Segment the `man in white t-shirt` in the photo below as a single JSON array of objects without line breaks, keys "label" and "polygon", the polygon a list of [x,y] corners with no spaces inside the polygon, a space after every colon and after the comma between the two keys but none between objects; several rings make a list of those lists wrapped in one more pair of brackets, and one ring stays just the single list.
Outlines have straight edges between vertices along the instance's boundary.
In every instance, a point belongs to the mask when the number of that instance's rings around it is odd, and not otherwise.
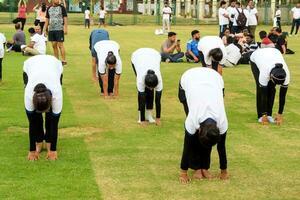
[{"label": "man in white t-shirt", "polygon": [[230,5],[227,9],[227,11],[229,18],[229,28],[231,33],[233,33],[233,24],[236,10],[235,5],[236,7],[236,0],[232,0],[230,1]]},{"label": "man in white t-shirt", "polygon": [[239,44],[230,42],[230,44],[226,46],[226,53],[227,53],[226,57],[226,61],[224,65],[224,66],[229,67],[233,67],[237,65],[242,56],[241,51],[242,53],[242,48]]},{"label": "man in white t-shirt", "polygon": [[[163,87],[162,77],[160,70],[161,56],[159,52],[153,49],[149,48],[140,48],[133,53],[131,59],[132,64],[134,71],[136,75],[136,82],[138,93],[138,102],[139,118],[138,122],[142,124],[152,123],[156,123],[157,126],[161,124],[160,117],[161,119],[161,98]],[[155,96],[156,117],[155,121],[152,116],[154,96]],[[155,95],[154,94],[155,90]]]},{"label": "man in white t-shirt", "polygon": [[100,28],[102,24],[104,27],[106,26],[105,21],[105,17],[107,13],[103,6],[101,6],[99,13],[99,26]]},{"label": "man in white t-shirt", "polygon": [[[29,132],[30,148],[28,156],[28,160],[37,160],[42,149],[44,139],[47,144],[47,159],[53,160],[57,160],[57,153],[56,149],[58,136],[58,125],[63,105],[62,84],[62,77],[63,69],[61,61],[52,56],[46,55],[38,55],[28,59],[24,62],[23,73],[23,78],[25,87],[24,100],[26,112],[29,123]],[[45,113],[45,133],[44,135],[43,117],[43,113]]]},{"label": "man in white t-shirt", "polygon": [[206,36],[201,38],[198,44],[198,48],[201,62],[203,67],[208,67],[213,69],[217,71],[221,74],[222,74],[222,65],[224,65],[226,60],[226,49],[223,42],[221,38],[217,36]]},{"label": "man in white t-shirt", "polygon": [[255,39],[255,33],[258,22],[258,12],[256,8],[255,7],[254,2],[255,1],[251,0],[248,3],[248,9],[247,7],[248,13],[248,27],[250,32],[254,37],[254,41]]},{"label": "man in white t-shirt", "polygon": [[[288,67],[280,51],[275,48],[262,48],[253,52],[250,58],[252,71],[256,84],[256,102],[258,121],[263,124],[274,123],[276,122],[279,125],[281,125],[283,120],[282,114],[284,109],[286,96],[290,79],[290,75]],[[279,104],[278,114],[276,115],[275,122],[272,116],[272,111],[275,97],[276,89],[276,85],[280,85]]]},{"label": "man in white t-shirt", "polygon": [[85,28],[90,28],[90,7],[87,7],[84,13],[85,19]]},{"label": "man in white t-shirt", "polygon": [[220,2],[220,7],[218,11],[219,22],[220,30],[219,37],[222,38],[223,36],[223,34],[225,30],[225,28],[227,28],[229,24],[229,20],[230,18],[226,9],[226,3],[227,5],[226,1],[221,0],[223,1]]},{"label": "man in white t-shirt", "polygon": [[181,168],[180,181],[183,183],[187,183],[189,179],[187,172],[189,168],[195,170],[193,178],[196,179],[201,179],[206,178],[211,179],[212,177],[208,171],[210,167],[210,157],[212,148],[216,143],[219,156],[220,166],[221,171],[220,176],[221,179],[228,179],[227,168],[227,160],[225,143],[228,126],[227,116],[226,115],[223,96],[224,84],[222,77],[215,71],[209,68],[198,67],[187,70],[181,77],[178,96],[180,101],[183,105],[186,116],[185,125],[185,134],[183,152],[181,162]]},{"label": "man in white t-shirt", "polygon": [[[163,28],[163,32],[166,33],[170,32],[170,22],[172,11],[168,4],[169,3],[165,3],[165,7],[162,10],[162,18]],[[166,30],[167,27],[167,32]]]},{"label": "man in white t-shirt", "polygon": [[298,33],[299,28],[300,24],[300,2],[296,4],[296,7],[292,8],[291,12],[292,14],[292,18],[293,18],[291,30],[290,35],[293,35],[294,29],[296,25],[296,30],[295,35],[299,34]]},{"label": "man in white t-shirt", "polygon": [[4,56],[5,51],[4,48],[6,41],[6,36],[5,38],[4,34],[0,33],[0,83],[2,80],[2,63]]},{"label": "man in white t-shirt", "polygon": [[46,37],[43,36],[45,35],[41,35],[37,33],[36,33],[34,28],[29,28],[28,31],[30,33],[31,37],[31,41],[29,45],[25,46],[24,50],[24,54],[29,55],[42,55],[46,54]]},{"label": "man in white t-shirt", "polygon": [[105,100],[106,99],[110,97],[118,97],[119,95],[119,82],[122,71],[122,62],[119,54],[120,48],[119,44],[117,42],[110,40],[104,40],[97,42],[94,46],[94,48],[97,54],[98,66],[98,74],[101,91],[104,95]]}]

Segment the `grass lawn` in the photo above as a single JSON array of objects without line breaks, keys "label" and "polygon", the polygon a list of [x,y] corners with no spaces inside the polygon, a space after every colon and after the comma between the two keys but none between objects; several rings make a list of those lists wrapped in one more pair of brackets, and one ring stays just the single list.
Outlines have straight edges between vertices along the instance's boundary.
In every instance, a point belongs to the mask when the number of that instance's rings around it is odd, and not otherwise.
[{"label": "grass lawn", "polygon": [[[89,31],[80,26],[70,26],[66,44],[68,66],[64,70],[63,88],[64,92],[64,106],[60,124],[58,148],[59,160],[55,162],[46,161],[44,152],[38,162],[30,162],[26,159],[29,145],[27,129],[28,123],[24,110],[22,74],[22,62],[28,58],[16,53],[6,53],[3,65],[3,81],[0,85],[0,199],[151,199],[252,199],[300,199],[300,123],[300,96],[300,64],[300,37],[289,37],[289,48],[296,51],[296,55],[286,55],[285,57],[291,72],[291,81],[284,114],[284,123],[280,128],[274,125],[262,126],[256,123],[255,86],[250,67],[246,65],[223,69],[226,92],[225,101],[229,124],[227,143],[228,165],[231,180],[225,181],[213,180],[194,181],[187,185],[181,185],[178,180],[180,162],[184,137],[183,125],[185,117],[183,109],[177,98],[178,82],[183,72],[198,65],[185,63],[175,64],[162,63],[161,67],[164,84],[164,90],[162,98],[162,127],[153,125],[143,128],[137,124],[137,93],[135,85],[135,78],[130,61],[131,53],[141,47],[151,47],[159,50],[161,44],[165,36],[154,36],[154,26],[138,26],[108,27],[111,38],[120,43],[123,66],[120,89],[120,98],[116,100],[105,100],[100,96],[98,84],[91,82],[90,54],[88,48]],[[183,43],[189,39],[191,30],[200,28],[202,36],[217,33],[217,26],[178,26],[174,28]],[[211,172],[216,176],[219,171],[219,164],[215,147],[212,154]],[[0,25],[0,32],[5,32],[7,39],[11,37],[13,30],[11,25]],[[278,98],[276,98],[275,111],[278,107]],[[53,53],[48,43],[48,53]],[[261,26],[257,31],[269,28]]]}]

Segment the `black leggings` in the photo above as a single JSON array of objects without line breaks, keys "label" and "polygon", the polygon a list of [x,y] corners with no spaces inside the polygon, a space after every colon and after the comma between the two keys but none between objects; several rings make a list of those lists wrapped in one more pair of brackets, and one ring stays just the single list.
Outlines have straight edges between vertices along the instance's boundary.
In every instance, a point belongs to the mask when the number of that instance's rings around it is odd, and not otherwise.
[{"label": "black leggings", "polygon": [[[109,69],[108,72],[108,94],[113,93],[114,85],[115,69]],[[101,93],[105,92],[104,91],[103,88],[103,82],[101,76],[101,75],[98,70],[98,77],[100,89],[101,89]]]},{"label": "black leggings", "polygon": [[21,29],[22,30],[24,30],[24,27],[26,23],[26,18],[18,18],[18,21],[21,22],[21,26],[22,24]]},{"label": "black leggings", "polygon": [[0,58],[0,82],[2,79],[2,64],[3,58]]},{"label": "black leggings", "polygon": [[85,29],[86,27],[90,28],[90,19],[85,19]]},{"label": "black leggings", "polygon": [[41,33],[43,33],[43,27],[44,29],[45,22],[39,22],[39,25],[41,29]]},{"label": "black leggings", "polygon": [[47,143],[51,143],[50,151],[56,151],[57,142],[58,134],[58,126],[60,115],[60,114],[56,115],[51,112],[52,111],[45,113],[45,127],[46,133],[44,135],[44,126],[43,117],[42,113],[38,113],[34,111],[32,112],[28,112],[29,111],[26,112],[29,123],[29,133],[30,147],[30,151],[35,151],[36,149],[36,143],[41,143],[44,139]]}]

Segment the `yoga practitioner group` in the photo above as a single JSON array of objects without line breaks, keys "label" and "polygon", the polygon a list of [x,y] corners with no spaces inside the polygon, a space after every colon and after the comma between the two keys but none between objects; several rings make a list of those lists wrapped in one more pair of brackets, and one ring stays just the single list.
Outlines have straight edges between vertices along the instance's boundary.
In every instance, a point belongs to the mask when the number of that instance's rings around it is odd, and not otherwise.
[{"label": "yoga practitioner group", "polygon": [[[186,117],[184,125],[185,133],[179,180],[184,184],[191,180],[187,173],[188,169],[195,169],[193,179],[213,178],[209,171],[212,146],[217,145],[220,165],[220,179],[228,179],[226,149],[225,144],[228,126],[224,103],[224,82],[222,76],[222,67],[226,59],[226,50],[221,39],[216,36],[207,36],[200,39],[198,46],[199,56],[202,66],[189,69],[182,76],[179,82],[179,88],[178,97],[183,106]],[[24,63],[24,74],[25,93],[24,97],[26,112],[29,122],[29,130],[30,150],[28,156],[29,160],[39,160],[39,154],[45,140],[48,151],[47,157],[50,161],[58,159],[56,148],[58,133],[58,125],[61,112],[63,99],[62,90],[63,66],[57,58],[47,55],[38,55],[28,59]],[[256,102],[258,122],[264,124],[273,123],[282,124],[283,119],[282,115],[290,77],[288,67],[280,51],[274,48],[260,48],[251,55],[251,67],[256,86]],[[161,124],[161,101],[163,86],[163,79],[160,71],[161,53],[151,48],[141,48],[132,53],[131,62],[136,78],[136,85],[138,93],[138,123],[144,125],[151,123]],[[102,29],[98,29],[91,32],[89,40],[92,59],[92,78],[99,81],[101,92],[105,99],[119,97],[119,83],[122,70],[122,63],[120,55],[120,47],[117,42],[110,40],[108,31]],[[275,97],[276,85],[280,85],[279,110],[274,120],[272,117],[272,111]],[[155,120],[152,115],[155,100],[156,115]],[[43,125],[43,113],[45,113],[45,132]]]}]

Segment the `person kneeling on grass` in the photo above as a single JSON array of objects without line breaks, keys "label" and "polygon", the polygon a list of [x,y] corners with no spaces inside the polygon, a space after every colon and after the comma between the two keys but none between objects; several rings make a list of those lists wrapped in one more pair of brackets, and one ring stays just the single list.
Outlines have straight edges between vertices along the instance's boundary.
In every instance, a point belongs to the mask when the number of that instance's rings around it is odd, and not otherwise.
[{"label": "person kneeling on grass", "polygon": [[94,46],[94,48],[97,54],[98,64],[98,70],[99,84],[101,89],[101,93],[105,94],[104,95],[105,100],[106,99],[110,97],[118,97],[119,93],[119,82],[122,71],[122,64],[121,59],[119,54],[120,48],[119,44],[117,42],[110,40],[102,40],[104,41],[97,42]]},{"label": "person kneeling on grass", "polygon": [[[138,123],[147,124],[146,119],[150,123],[156,123],[157,126],[161,124],[160,120],[161,114],[161,98],[163,87],[162,76],[161,78],[160,67],[161,57],[159,53],[155,50],[150,48],[140,48],[133,53],[131,58],[133,69],[135,73],[137,78],[136,82],[138,91],[138,102],[139,118]],[[156,121],[152,118],[152,113],[154,97],[154,89],[155,91]],[[147,109],[145,112],[145,108]]]},{"label": "person kneeling on grass", "polygon": [[[250,58],[252,72],[255,80],[256,86],[256,104],[257,110],[258,122],[263,124],[274,123],[276,122],[277,125],[282,125],[283,120],[282,114],[284,109],[286,96],[290,79],[290,75],[288,67],[280,51],[274,48],[262,48],[254,51]],[[274,102],[276,90],[276,85],[280,85],[279,104],[279,108],[278,113],[274,121],[272,117],[272,113]]]},{"label": "person kneeling on grass", "polygon": [[180,81],[178,97],[184,108],[187,117],[185,121],[185,133],[184,144],[181,162],[180,182],[186,183],[190,180],[187,173],[189,168],[195,170],[193,177],[195,179],[199,179],[206,178],[211,179],[212,177],[208,170],[210,167],[210,156],[212,148],[216,143],[219,156],[220,166],[221,171],[220,176],[221,179],[228,179],[227,166],[227,160],[225,144],[226,136],[228,127],[228,123],[224,105],[223,93],[224,87],[224,83],[222,77],[215,71],[209,68],[203,68],[200,67],[187,70],[182,76]]},{"label": "person kneeling on grass", "polygon": [[36,33],[34,28],[29,28],[28,30],[29,34],[30,32],[31,40],[29,45],[23,47],[22,49],[24,53],[24,55],[42,55],[46,54],[46,37],[43,36],[45,35],[41,35],[37,33]]},{"label": "person kneeling on grass", "polygon": [[[182,51],[181,53],[180,40],[175,39],[177,34],[174,32],[169,32],[168,35],[168,39],[162,44],[161,49],[161,58],[163,62],[168,62],[166,63],[173,62],[180,62],[184,61],[181,59],[184,57],[184,53]],[[177,53],[173,53],[176,49]]]},{"label": "person kneeling on grass", "polygon": [[220,73],[222,76],[222,65],[224,65],[226,60],[226,50],[224,45],[222,39],[217,36],[206,36],[202,38],[201,38],[198,45],[198,48],[200,52],[200,60],[202,64],[203,67],[208,67],[213,69]]},{"label": "person kneeling on grass", "polygon": [[[52,56],[44,55],[38,55],[28,59],[24,62],[23,73],[23,77],[25,88],[24,100],[26,112],[29,123],[29,130],[30,150],[28,156],[28,160],[35,160],[39,159],[39,153],[41,152],[43,144],[43,140],[45,140],[47,144],[47,159],[52,160],[57,160],[57,153],[56,149],[58,136],[58,125],[62,109],[63,100],[62,89],[62,77],[63,69],[62,64],[59,60]],[[45,113],[45,128],[46,132],[44,135],[43,118],[43,113]]]}]

